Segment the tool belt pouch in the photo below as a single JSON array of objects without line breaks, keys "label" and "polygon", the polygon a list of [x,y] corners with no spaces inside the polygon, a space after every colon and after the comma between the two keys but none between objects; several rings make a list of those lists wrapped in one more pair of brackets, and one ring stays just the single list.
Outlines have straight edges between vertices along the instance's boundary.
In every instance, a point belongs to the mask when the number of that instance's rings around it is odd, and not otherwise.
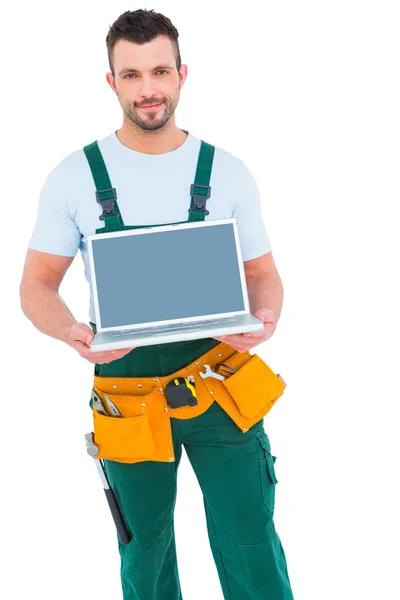
[{"label": "tool belt pouch", "polygon": [[[113,400],[123,415],[122,417],[110,416],[103,415],[93,408],[94,441],[99,450],[98,454],[93,458],[100,459],[121,460],[124,462],[129,462],[133,459],[148,458],[155,452],[155,445],[147,413],[144,408],[140,405],[133,406],[131,402],[128,403],[124,402],[124,396],[113,396]],[[132,400],[128,396],[127,401]],[[127,412],[132,414],[128,416]]]},{"label": "tool belt pouch", "polygon": [[[237,352],[231,357],[223,362],[228,366],[238,368],[237,372],[223,380],[222,383],[233,399],[238,408],[241,415],[249,420],[253,420],[257,417],[260,418],[266,414],[272,407],[278,398],[283,394],[286,384],[282,377],[278,374],[275,374],[271,369],[257,354],[241,353]],[[219,372],[224,374],[222,365]]]}]

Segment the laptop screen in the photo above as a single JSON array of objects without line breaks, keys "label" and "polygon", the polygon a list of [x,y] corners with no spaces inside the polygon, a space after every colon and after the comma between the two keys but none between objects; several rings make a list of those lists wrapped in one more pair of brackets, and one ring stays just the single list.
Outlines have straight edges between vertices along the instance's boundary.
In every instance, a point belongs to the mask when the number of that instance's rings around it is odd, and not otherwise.
[{"label": "laptop screen", "polygon": [[101,328],[119,327],[158,321],[223,314],[229,312],[244,311],[245,307],[242,290],[233,223],[158,231],[156,226],[155,230],[144,234],[115,237],[93,238],[92,244]]}]

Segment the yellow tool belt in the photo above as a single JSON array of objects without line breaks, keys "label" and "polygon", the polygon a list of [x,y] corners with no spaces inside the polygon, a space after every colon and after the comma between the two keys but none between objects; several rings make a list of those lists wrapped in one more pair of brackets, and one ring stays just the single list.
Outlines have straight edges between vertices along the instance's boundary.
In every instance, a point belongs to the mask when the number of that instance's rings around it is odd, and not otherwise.
[{"label": "yellow tool belt", "polygon": [[[135,463],[149,460],[167,462],[175,462],[170,418],[189,419],[204,413],[215,400],[244,433],[257,422],[264,417],[284,391],[286,384],[280,375],[273,372],[270,368],[257,354],[251,355],[249,351],[239,352],[222,342],[185,367],[167,376],[155,377],[94,377],[94,389],[101,398],[105,393],[120,411],[122,417],[106,416],[93,409],[94,442],[100,451],[93,457],[127,463]],[[168,383],[176,378],[193,376],[192,380],[198,404],[192,406],[188,405],[172,409],[166,399],[164,391]],[[220,366],[218,373],[227,376],[223,381],[211,376],[205,378],[201,377],[200,372],[205,372],[205,364],[215,371],[219,362],[233,368],[231,372]]]}]

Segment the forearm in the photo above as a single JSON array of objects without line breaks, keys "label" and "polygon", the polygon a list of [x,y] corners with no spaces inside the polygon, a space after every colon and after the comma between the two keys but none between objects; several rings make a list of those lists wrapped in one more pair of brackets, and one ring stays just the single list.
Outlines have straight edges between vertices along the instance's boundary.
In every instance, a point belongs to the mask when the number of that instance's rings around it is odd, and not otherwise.
[{"label": "forearm", "polygon": [[279,275],[272,274],[270,275],[264,275],[247,281],[247,286],[251,313],[254,314],[258,310],[262,308],[268,308],[274,311],[277,323],[280,317],[283,301],[283,286]]},{"label": "forearm", "polygon": [[27,317],[38,330],[51,337],[58,339],[67,343],[67,332],[73,324],[77,322],[62,299],[59,295],[57,290],[39,282],[29,285],[21,286],[20,291],[21,308]]}]

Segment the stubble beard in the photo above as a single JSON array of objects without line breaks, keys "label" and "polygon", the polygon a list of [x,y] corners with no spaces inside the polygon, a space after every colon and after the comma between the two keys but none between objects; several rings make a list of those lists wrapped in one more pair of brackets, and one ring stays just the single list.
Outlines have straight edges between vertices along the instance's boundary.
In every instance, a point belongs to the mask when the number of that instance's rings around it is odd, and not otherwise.
[{"label": "stubble beard", "polygon": [[[179,94],[178,94],[175,101],[171,101],[171,99],[167,97],[163,98],[162,106],[158,109],[156,113],[149,112],[147,115],[142,117],[140,113],[144,114],[142,110],[133,103],[130,102],[126,103],[122,102],[120,97],[120,103],[126,116],[127,116],[130,121],[140,129],[146,131],[156,131],[162,129],[168,122],[175,111],[179,98]],[[150,105],[152,102],[148,102],[144,105]],[[158,117],[158,112],[163,113]]]}]

